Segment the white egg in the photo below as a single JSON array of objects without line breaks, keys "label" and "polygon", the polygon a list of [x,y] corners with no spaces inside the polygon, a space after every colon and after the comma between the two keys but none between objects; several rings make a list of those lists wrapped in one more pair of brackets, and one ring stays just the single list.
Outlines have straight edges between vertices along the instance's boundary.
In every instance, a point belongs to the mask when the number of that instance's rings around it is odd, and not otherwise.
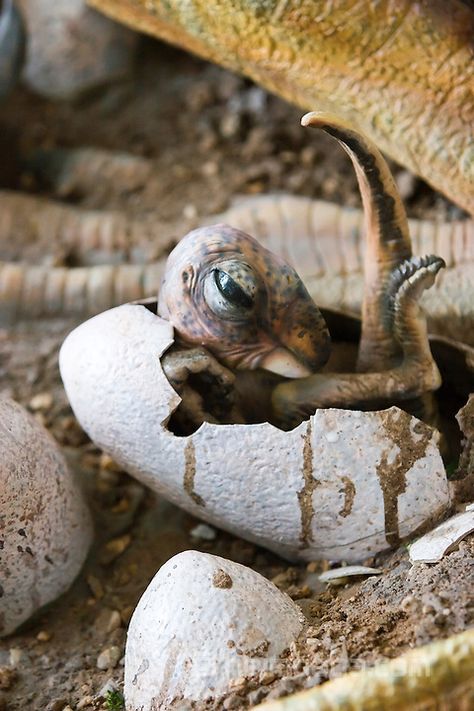
[{"label": "white egg", "polygon": [[449,502],[448,484],[438,445],[438,432],[395,407],[384,411],[357,413],[340,409],[318,410],[312,418],[287,433],[267,423],[251,425],[217,425],[205,423],[191,436],[179,437],[165,427],[180,400],[163,373],[159,358],[173,342],[173,327],[140,304],[128,304],[106,311],[76,328],[67,338],[60,352],[60,367],[67,394],[77,418],[93,441],[140,481],[199,518],[266,547],[290,559],[314,560],[319,558],[355,562],[389,547],[443,513]]},{"label": "white egg", "polygon": [[81,569],[92,539],[92,526],[90,516],[80,490],[54,440],[40,424],[18,404],[3,397],[0,401],[0,637],[11,633],[37,610],[67,590]]},{"label": "white egg", "polygon": [[209,697],[217,698],[229,690],[231,683],[240,677],[266,671],[278,671],[282,662],[280,656],[298,636],[304,626],[304,617],[295,603],[260,574],[244,566],[219,557],[194,551],[186,551],[170,559],[156,574],[137,605],[128,630],[125,659],[125,699],[129,711],[149,711],[156,708],[170,708],[174,700],[202,701]]}]

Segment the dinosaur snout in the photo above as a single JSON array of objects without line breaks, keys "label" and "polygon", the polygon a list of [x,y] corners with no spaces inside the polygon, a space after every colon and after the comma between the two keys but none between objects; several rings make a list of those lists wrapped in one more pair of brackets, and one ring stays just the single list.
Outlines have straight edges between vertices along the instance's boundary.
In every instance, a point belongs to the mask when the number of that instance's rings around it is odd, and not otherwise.
[{"label": "dinosaur snout", "polygon": [[322,315],[302,284],[300,284],[293,299],[281,307],[279,320],[274,324],[274,334],[277,339],[278,345],[262,362],[261,367],[289,378],[305,377],[321,369],[329,358],[331,347],[331,341],[329,331]]}]

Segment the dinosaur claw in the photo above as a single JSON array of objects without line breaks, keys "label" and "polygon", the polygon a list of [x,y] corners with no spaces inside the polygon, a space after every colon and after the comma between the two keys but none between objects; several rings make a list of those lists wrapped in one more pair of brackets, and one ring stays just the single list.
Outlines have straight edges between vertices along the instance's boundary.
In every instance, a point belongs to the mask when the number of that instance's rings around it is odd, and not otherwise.
[{"label": "dinosaur claw", "polygon": [[437,274],[440,270],[446,266],[445,262],[442,258],[435,255],[427,255],[423,257],[413,257],[404,261],[394,269],[389,280],[388,293],[390,301],[392,306],[401,295],[417,298],[423,291],[432,285]]}]

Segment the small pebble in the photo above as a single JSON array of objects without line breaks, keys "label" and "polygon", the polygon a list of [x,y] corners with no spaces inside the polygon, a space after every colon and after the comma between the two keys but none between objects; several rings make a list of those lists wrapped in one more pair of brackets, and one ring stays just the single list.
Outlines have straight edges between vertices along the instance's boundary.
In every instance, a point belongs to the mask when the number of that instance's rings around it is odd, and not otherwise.
[{"label": "small pebble", "polygon": [[131,542],[131,536],[128,534],[112,539],[103,546],[100,558],[102,564],[108,564],[112,562],[121,555],[127,549]]},{"label": "small pebble", "polygon": [[227,710],[241,708],[242,706],[242,697],[236,694],[232,694],[232,695],[226,698],[223,703],[223,708],[227,711]]},{"label": "small pebble", "polygon": [[110,614],[109,620],[107,626],[107,632],[112,632],[121,627],[122,621],[121,616],[119,611],[113,610]]},{"label": "small pebble", "polygon": [[99,465],[102,470],[112,471],[117,473],[123,471],[120,467],[110,455],[106,453],[102,452],[99,461]]},{"label": "small pebble", "polygon": [[135,608],[133,605],[128,605],[121,609],[120,612],[122,623],[125,627],[127,627],[130,621],[130,620]]},{"label": "small pebble", "polygon": [[217,535],[215,529],[210,526],[206,524],[200,523],[193,528],[190,532],[190,535],[193,539],[207,541],[214,541]]},{"label": "small pebble", "polygon": [[16,670],[9,667],[0,667],[0,690],[7,690],[11,688],[14,684],[18,676]]},{"label": "small pebble", "polygon": [[36,639],[40,642],[48,642],[52,638],[52,634],[46,630],[42,630],[36,635]]},{"label": "small pebble", "polygon": [[98,600],[102,599],[105,593],[104,588],[100,580],[96,576],[92,575],[88,575],[86,579],[89,587],[94,597]]},{"label": "small pebble", "polygon": [[419,602],[414,596],[409,594],[402,599],[400,605],[401,609],[406,612],[412,612],[416,610],[419,606]]},{"label": "small pebble", "polygon": [[273,671],[266,670],[259,675],[259,680],[261,684],[266,685],[270,684],[276,679],[276,675]]},{"label": "small pebble", "polygon": [[61,698],[56,698],[51,701],[46,708],[46,711],[63,711],[68,708],[68,703],[67,699]]},{"label": "small pebble", "polygon": [[286,589],[286,593],[294,600],[299,600],[311,597],[312,591],[310,587],[306,584],[302,586],[291,585]]},{"label": "small pebble", "polygon": [[300,159],[302,164],[306,166],[310,166],[314,163],[317,153],[315,146],[306,146],[301,150],[300,155]]},{"label": "small pebble", "polygon": [[100,698],[105,698],[110,692],[114,692],[118,690],[118,686],[114,679],[109,678],[101,688],[97,695]]},{"label": "small pebble", "polygon": [[46,708],[46,711],[64,711],[62,710],[68,707],[68,700],[62,697],[59,699],[57,698],[50,701]]},{"label": "small pebble", "polygon": [[42,411],[49,410],[52,406],[54,401],[51,393],[47,392],[42,392],[32,397],[29,402],[29,406],[31,410],[35,411],[44,410]]},{"label": "small pebble", "polygon": [[267,693],[267,690],[261,687],[249,693],[247,697],[250,707],[254,706],[261,702],[265,697]]},{"label": "small pebble", "polygon": [[112,669],[116,667],[122,655],[122,651],[116,646],[112,646],[103,650],[99,655],[97,659],[97,668],[104,671],[107,670]]},{"label": "small pebble", "polygon": [[19,648],[10,648],[10,665],[13,667],[17,667],[19,664],[23,656],[23,651]]},{"label": "small pebble", "polygon": [[241,122],[240,117],[237,113],[229,113],[224,115],[220,123],[219,130],[221,135],[225,138],[231,138],[237,135],[239,131]]},{"label": "small pebble", "polygon": [[186,219],[191,220],[195,219],[198,215],[198,211],[195,205],[193,204],[187,204],[183,209],[183,215]]},{"label": "small pebble", "polygon": [[217,175],[219,168],[217,162],[213,161],[208,161],[203,164],[203,165],[201,169],[202,174],[206,177],[213,177]]},{"label": "small pebble", "polygon": [[91,706],[94,704],[94,699],[92,696],[88,695],[83,697],[79,700],[75,708],[79,711],[84,708],[88,708],[86,707]]}]

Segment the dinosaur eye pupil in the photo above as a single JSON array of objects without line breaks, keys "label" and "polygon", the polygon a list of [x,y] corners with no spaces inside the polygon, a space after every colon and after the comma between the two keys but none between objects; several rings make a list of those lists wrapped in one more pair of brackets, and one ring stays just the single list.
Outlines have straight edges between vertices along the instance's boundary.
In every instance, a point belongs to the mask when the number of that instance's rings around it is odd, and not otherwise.
[{"label": "dinosaur eye pupil", "polygon": [[253,305],[253,300],[226,272],[216,269],[214,272],[214,276],[217,287],[223,296],[230,302],[235,305],[245,309],[250,309]]}]

